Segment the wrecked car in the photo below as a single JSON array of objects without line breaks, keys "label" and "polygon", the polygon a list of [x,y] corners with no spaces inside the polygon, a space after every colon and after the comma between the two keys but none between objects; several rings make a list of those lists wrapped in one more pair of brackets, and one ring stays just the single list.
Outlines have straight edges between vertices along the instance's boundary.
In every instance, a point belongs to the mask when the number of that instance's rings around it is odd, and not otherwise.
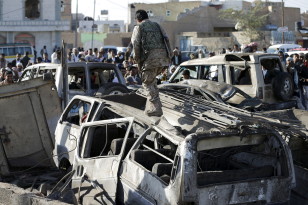
[{"label": "wrecked car", "polygon": [[[129,92],[124,78],[121,72],[117,66],[113,64],[106,63],[88,62],[77,62],[73,63],[67,63],[67,77],[63,78],[63,73],[64,68],[59,64],[53,64],[47,63],[37,64],[27,67],[18,81],[21,82],[43,76],[47,77],[46,73],[51,74],[49,78],[53,78],[55,82],[58,92],[60,98],[63,99],[65,98],[65,92],[68,102],[74,95],[88,95],[86,96],[103,95],[125,93]],[[64,82],[68,82],[67,86],[64,86]]]},{"label": "wrecked car", "polygon": [[[292,108],[297,107],[297,102],[294,100],[287,101],[276,103],[266,103],[255,97],[251,97],[243,91],[236,87],[232,85],[221,82],[212,81],[203,79],[201,83],[200,80],[185,80],[178,83],[170,83],[157,85],[160,90],[175,90],[175,91],[198,96],[202,98],[210,101],[214,101],[250,111],[255,111],[278,110]],[[238,100],[234,100],[235,97]]]},{"label": "wrecked car", "polygon": [[[286,68],[281,63],[278,55],[272,54],[244,53],[235,53],[233,54],[226,54],[214,56],[209,58],[197,59],[188,61],[181,64],[174,73],[169,80],[169,82],[174,83],[182,81],[182,73],[185,69],[190,71],[190,79],[198,79],[200,85],[204,80],[211,81],[215,81],[219,83],[226,83],[238,88],[253,98],[255,97],[268,104],[285,102],[292,100],[294,89],[293,79],[287,72]],[[228,101],[239,105],[244,100],[242,96],[235,96]],[[262,72],[265,68],[271,75],[264,77]]]},{"label": "wrecked car", "polygon": [[[265,203],[284,202],[289,200],[290,190],[295,184],[295,179],[291,153],[288,147],[279,132],[274,129],[269,129],[257,122],[241,120],[226,114],[222,114],[225,110],[213,103],[213,107],[208,106],[198,117],[198,111],[189,110],[184,103],[179,103],[176,108],[172,106],[171,96],[161,94],[161,99],[164,105],[164,117],[160,119],[146,117],[143,112],[146,102],[146,97],[141,93],[133,93],[120,95],[105,96],[101,99],[89,97],[75,96],[62,114],[59,124],[64,123],[69,124],[79,130],[79,135],[72,134],[69,127],[56,133],[56,141],[54,153],[58,156],[65,155],[69,152],[74,152],[72,185],[77,201],[83,204],[105,203],[111,204],[239,204],[257,202]],[[86,118],[83,112],[85,106],[79,106],[81,110],[74,112],[75,116],[70,116],[71,110],[76,110],[78,104],[89,103]],[[190,102],[197,106],[198,99],[191,98]],[[55,163],[59,165],[60,158],[55,158]],[[185,110],[192,114],[188,115],[179,110]],[[67,147],[62,154],[60,147]],[[69,147],[67,140],[72,142]]]}]

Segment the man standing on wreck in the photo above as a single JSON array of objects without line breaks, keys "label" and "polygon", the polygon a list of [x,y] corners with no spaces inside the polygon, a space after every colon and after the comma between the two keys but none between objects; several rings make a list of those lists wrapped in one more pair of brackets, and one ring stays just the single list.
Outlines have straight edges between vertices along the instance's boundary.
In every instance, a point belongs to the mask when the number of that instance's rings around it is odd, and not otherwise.
[{"label": "man standing on wreck", "polygon": [[149,116],[163,116],[162,105],[160,101],[158,88],[157,87],[156,76],[161,72],[162,68],[166,67],[169,65],[171,57],[169,41],[164,30],[160,26],[158,23],[152,22],[148,19],[148,13],[144,10],[138,10],[135,17],[138,23],[134,28],[131,40],[132,44],[133,44],[134,58],[138,64],[138,66],[142,73],[142,82],[143,86],[147,93],[147,104],[145,109],[145,113]]}]

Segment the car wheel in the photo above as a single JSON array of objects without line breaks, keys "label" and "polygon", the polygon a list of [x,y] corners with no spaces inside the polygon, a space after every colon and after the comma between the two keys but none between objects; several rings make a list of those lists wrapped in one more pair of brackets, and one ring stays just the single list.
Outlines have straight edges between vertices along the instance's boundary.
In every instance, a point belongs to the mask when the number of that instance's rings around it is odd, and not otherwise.
[{"label": "car wheel", "polygon": [[285,73],[280,73],[273,81],[273,92],[276,98],[283,101],[286,101],[291,99],[294,93],[294,85],[293,80],[290,74],[283,72]]},{"label": "car wheel", "polygon": [[129,91],[127,87],[121,84],[117,83],[109,83],[105,84],[97,90],[96,96],[105,95],[113,95],[117,94],[128,93]]}]

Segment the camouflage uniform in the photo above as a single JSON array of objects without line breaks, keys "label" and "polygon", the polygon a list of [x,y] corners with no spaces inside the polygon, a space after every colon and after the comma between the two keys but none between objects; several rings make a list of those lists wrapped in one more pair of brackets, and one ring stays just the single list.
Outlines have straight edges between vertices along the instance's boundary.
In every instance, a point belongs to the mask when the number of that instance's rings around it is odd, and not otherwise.
[{"label": "camouflage uniform", "polygon": [[147,92],[147,104],[145,112],[150,116],[161,116],[162,114],[161,103],[159,98],[159,94],[157,86],[156,77],[161,71],[163,68],[168,66],[170,62],[170,58],[167,52],[163,37],[162,35],[166,36],[165,31],[156,23],[147,19],[142,21],[139,25],[135,26],[132,36],[131,41],[133,45],[134,54],[134,58],[138,64],[140,69],[142,73],[142,82],[143,86]]}]

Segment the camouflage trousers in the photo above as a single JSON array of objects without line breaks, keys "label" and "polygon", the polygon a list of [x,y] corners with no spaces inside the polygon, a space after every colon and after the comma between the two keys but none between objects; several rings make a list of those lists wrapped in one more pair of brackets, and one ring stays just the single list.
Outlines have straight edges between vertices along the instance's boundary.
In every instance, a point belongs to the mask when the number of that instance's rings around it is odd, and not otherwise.
[{"label": "camouflage trousers", "polygon": [[146,109],[145,111],[149,110],[154,112],[157,111],[162,113],[161,108],[162,107],[159,96],[159,92],[158,90],[156,76],[161,72],[162,68],[163,67],[154,67],[150,68],[150,69],[145,66],[143,66],[142,73],[142,84],[145,90],[146,90],[147,100],[147,104]]}]

